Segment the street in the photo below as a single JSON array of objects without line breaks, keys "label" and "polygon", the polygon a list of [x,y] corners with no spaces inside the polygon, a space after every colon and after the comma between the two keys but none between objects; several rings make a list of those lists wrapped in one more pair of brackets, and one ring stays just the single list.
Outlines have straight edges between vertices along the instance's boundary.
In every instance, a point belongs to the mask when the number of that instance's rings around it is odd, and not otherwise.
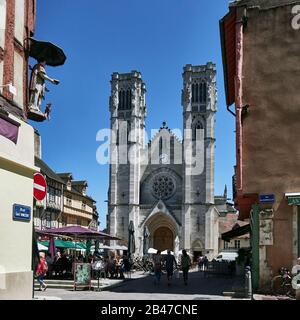
[{"label": "street", "polygon": [[173,279],[172,284],[167,286],[166,274],[162,276],[160,285],[154,285],[154,277],[150,275],[136,279],[128,279],[116,287],[101,292],[89,291],[74,291],[62,289],[48,289],[44,292],[36,291],[34,297],[40,300],[46,299],[79,300],[229,300],[236,299],[229,296],[224,296],[222,292],[232,292],[232,287],[236,281],[234,278],[224,277],[223,276],[204,278],[200,272],[191,272],[189,275],[189,279],[187,287],[183,284],[182,273],[180,279]]}]

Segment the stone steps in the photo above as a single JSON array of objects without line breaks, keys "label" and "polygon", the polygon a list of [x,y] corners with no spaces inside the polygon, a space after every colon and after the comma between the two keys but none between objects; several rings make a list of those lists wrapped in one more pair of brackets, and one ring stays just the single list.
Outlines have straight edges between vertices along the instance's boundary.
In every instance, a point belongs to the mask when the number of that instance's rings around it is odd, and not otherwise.
[{"label": "stone steps", "polygon": [[[44,281],[48,288],[57,289],[66,289],[73,290],[74,286],[74,282],[71,280],[46,280]],[[112,282],[106,281],[102,279],[101,279],[99,283],[99,286],[105,288],[106,288],[120,284],[122,282],[121,280]],[[98,288],[98,281],[96,280],[92,280],[91,284],[91,288]],[[39,289],[39,284],[37,280],[35,280],[34,287],[35,289]]]}]

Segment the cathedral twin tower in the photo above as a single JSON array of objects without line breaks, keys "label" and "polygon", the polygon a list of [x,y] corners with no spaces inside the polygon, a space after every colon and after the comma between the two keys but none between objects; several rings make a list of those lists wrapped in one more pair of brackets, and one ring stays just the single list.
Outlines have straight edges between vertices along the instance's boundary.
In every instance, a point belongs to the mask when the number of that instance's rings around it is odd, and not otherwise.
[{"label": "cathedral twin tower", "polygon": [[160,130],[145,147],[145,121],[147,113],[145,94],[146,88],[138,71],[124,74],[112,73],[110,105],[112,137],[110,143],[110,174],[108,198],[108,214],[107,221],[109,233],[122,239],[121,244],[128,245],[128,236],[130,232],[133,236],[135,242],[129,245],[135,256],[144,256],[150,247],[163,251],[167,249],[176,250],[187,249],[195,256],[205,254],[211,257],[218,253],[218,209],[214,199],[214,164],[215,142],[215,123],[217,92],[216,85],[216,66],[212,63],[199,66],[185,65],[183,75],[182,105],[183,109],[183,141],[180,141],[164,123]]}]

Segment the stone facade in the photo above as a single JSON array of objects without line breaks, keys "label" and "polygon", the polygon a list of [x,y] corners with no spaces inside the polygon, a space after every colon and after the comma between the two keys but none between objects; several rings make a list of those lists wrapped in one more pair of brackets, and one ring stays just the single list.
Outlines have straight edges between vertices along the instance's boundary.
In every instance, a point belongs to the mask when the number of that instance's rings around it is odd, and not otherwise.
[{"label": "stone facade", "polygon": [[[25,39],[33,35],[35,18],[35,1],[0,0],[0,182],[0,192],[1,196],[0,211],[0,227],[1,241],[7,245],[0,249],[0,300],[13,299],[32,300],[32,287],[33,281],[32,262],[33,196],[32,192],[33,184],[33,174],[39,170],[34,163],[34,128],[25,122],[26,118],[25,114],[28,88],[27,84],[28,66],[28,59],[26,43]],[[14,204],[26,207],[31,212],[30,221],[21,221],[13,217]]]},{"label": "stone facade", "polygon": [[143,256],[145,250],[143,246],[145,230],[150,231],[149,246],[160,250],[170,249],[174,250],[176,237],[178,237],[180,249],[186,248],[196,255],[202,253],[214,257],[218,252],[218,206],[214,202],[214,165],[215,143],[215,121],[217,97],[216,80],[216,68],[212,62],[202,66],[185,65],[183,75],[182,105],[183,109],[183,142],[164,123],[160,129],[146,146],[145,141],[145,120],[147,113],[145,98],[146,89],[139,72],[135,71],[125,74],[113,73],[111,83],[112,88],[110,100],[111,124],[112,134],[110,143],[110,180],[109,184],[107,225],[109,233],[123,239],[122,244],[126,244],[128,237],[128,227],[131,220],[134,224],[135,236],[135,255]]},{"label": "stone facade", "polygon": [[[234,197],[235,206],[239,211],[239,218],[243,220],[248,219],[252,220],[252,250],[253,254],[252,265],[253,289],[269,290],[272,278],[282,266],[291,269],[300,254],[300,216],[297,211],[297,202],[289,204],[289,197],[297,200],[300,194],[300,176],[296,173],[300,171],[299,116],[300,95],[297,85],[300,63],[299,48],[300,50],[298,22],[294,27],[294,22],[299,20],[296,10],[300,1],[286,0],[244,0],[230,4],[229,12],[221,21],[221,36],[226,88],[227,109],[235,102],[236,128],[236,193]],[[267,203],[259,200],[259,196],[271,194],[273,200]]]}]

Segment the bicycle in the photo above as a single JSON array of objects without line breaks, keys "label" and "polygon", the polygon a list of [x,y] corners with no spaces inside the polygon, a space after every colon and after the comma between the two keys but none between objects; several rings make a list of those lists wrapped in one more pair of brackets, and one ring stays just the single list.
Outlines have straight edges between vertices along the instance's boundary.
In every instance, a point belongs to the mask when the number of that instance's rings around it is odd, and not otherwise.
[{"label": "bicycle", "polygon": [[279,275],[278,275],[274,277],[273,278],[271,282],[271,290],[273,294],[278,295],[282,295],[290,297],[295,297],[295,291],[292,286],[292,278],[293,278],[290,272],[287,268],[281,267],[279,271]]}]

